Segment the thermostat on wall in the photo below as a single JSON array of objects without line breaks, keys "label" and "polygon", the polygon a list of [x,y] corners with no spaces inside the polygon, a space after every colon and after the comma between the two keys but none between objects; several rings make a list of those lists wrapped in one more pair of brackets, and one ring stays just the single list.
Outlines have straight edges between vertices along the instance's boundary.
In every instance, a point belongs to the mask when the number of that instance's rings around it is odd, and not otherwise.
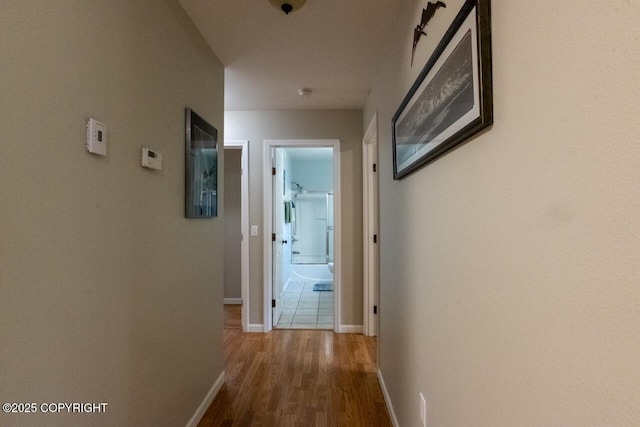
[{"label": "thermostat on wall", "polygon": [[156,151],[146,148],[142,148],[141,165],[144,167],[156,170],[162,170],[162,154]]},{"label": "thermostat on wall", "polygon": [[94,119],[90,119],[87,123],[87,141],[86,148],[88,152],[99,155],[106,156],[106,126],[102,123],[99,122]]}]

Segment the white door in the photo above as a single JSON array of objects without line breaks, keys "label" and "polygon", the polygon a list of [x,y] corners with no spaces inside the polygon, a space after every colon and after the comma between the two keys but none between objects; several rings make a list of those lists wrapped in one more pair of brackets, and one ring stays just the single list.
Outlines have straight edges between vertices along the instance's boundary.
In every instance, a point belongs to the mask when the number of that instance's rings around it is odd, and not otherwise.
[{"label": "white door", "polygon": [[272,323],[275,328],[282,312],[283,280],[282,268],[283,262],[283,247],[287,242],[283,240],[284,228],[284,193],[285,189],[284,180],[283,158],[284,152],[281,148],[273,150],[273,160],[272,164],[275,169],[275,173],[272,173],[272,198],[273,202],[272,215],[272,228],[273,232],[272,241],[273,258],[272,273],[272,293],[273,297],[272,308]]}]

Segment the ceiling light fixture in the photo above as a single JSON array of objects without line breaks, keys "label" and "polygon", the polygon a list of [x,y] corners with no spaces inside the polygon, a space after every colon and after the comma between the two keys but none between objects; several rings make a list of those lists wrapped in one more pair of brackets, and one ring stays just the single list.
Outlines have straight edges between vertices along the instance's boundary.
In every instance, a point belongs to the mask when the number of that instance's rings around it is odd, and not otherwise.
[{"label": "ceiling light fixture", "polygon": [[308,98],[311,96],[312,92],[310,89],[302,88],[304,89],[299,89],[298,92],[299,96],[306,98]]},{"label": "ceiling light fixture", "polygon": [[269,0],[272,5],[278,9],[283,11],[287,15],[291,12],[293,12],[301,8],[305,4],[306,0]]}]

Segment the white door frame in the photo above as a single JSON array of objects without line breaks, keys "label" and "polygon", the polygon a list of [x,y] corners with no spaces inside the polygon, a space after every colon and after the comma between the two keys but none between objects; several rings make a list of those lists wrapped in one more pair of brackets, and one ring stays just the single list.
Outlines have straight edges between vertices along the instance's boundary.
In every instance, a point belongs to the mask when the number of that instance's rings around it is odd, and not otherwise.
[{"label": "white door frame", "polygon": [[299,140],[264,140],[263,175],[263,198],[264,262],[264,304],[263,308],[264,332],[268,332],[272,330],[272,278],[271,271],[273,259],[271,236],[273,232],[272,227],[272,184],[271,171],[272,165],[271,154],[274,148],[311,147],[333,147],[333,176],[334,200],[334,332],[341,333],[341,274],[342,268],[341,245],[340,192],[340,140],[334,139],[313,140],[301,139]]},{"label": "white door frame", "polygon": [[378,175],[377,171],[378,161],[378,148],[377,111],[371,121],[363,138],[362,150],[363,154],[363,285],[363,333],[367,336],[377,336],[379,314],[374,314],[374,307],[380,308],[378,303],[379,287],[379,224],[378,217],[379,213],[378,198]]},{"label": "white door frame", "polygon": [[242,328],[243,332],[249,332],[249,314],[250,310],[249,301],[249,206],[249,140],[228,140],[224,142],[224,149],[241,149],[241,233],[242,237],[241,246],[241,297],[242,301],[241,318]]}]

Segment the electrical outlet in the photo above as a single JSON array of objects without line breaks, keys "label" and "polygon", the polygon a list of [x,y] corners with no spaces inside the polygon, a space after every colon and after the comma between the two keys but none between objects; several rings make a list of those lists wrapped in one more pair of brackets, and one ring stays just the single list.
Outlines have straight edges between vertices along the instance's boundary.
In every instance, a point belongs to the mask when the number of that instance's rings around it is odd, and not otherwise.
[{"label": "electrical outlet", "polygon": [[420,395],[420,418],[422,422],[424,427],[427,427],[426,405],[426,401],[423,394],[421,392]]}]

